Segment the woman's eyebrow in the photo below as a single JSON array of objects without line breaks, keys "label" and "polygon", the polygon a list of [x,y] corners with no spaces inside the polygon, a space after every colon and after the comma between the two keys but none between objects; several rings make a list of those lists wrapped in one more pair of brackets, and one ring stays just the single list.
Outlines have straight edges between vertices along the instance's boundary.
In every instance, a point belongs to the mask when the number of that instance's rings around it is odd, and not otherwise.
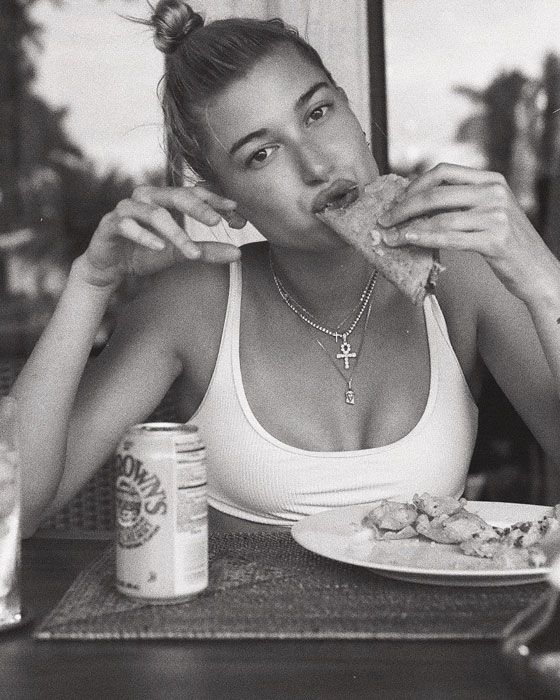
[{"label": "woman's eyebrow", "polygon": [[295,109],[297,110],[303,106],[317,91],[323,88],[329,88],[333,86],[326,81],[322,81],[315,84],[298,98],[296,102]]},{"label": "woman's eyebrow", "polygon": [[[320,89],[333,87],[332,85],[325,81],[321,81],[314,84],[296,100],[295,107],[295,111],[301,108]],[[264,137],[267,133],[267,129],[263,128],[250,133],[242,137],[233,144],[229,150],[229,155],[231,156],[243,146],[250,141],[254,139]]]},{"label": "woman's eyebrow", "polygon": [[244,145],[248,142],[256,138],[259,138],[266,135],[268,133],[267,129],[262,128],[246,135],[235,142],[229,150],[229,155],[232,155]]}]

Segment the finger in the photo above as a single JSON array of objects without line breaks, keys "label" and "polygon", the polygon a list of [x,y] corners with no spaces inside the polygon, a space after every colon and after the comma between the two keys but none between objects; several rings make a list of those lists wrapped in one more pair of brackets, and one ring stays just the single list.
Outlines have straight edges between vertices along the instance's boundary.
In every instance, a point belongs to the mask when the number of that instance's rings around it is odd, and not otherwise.
[{"label": "finger", "polygon": [[165,247],[165,242],[157,236],[139,225],[134,219],[128,218],[124,218],[119,221],[118,230],[119,234],[131,241],[155,251],[162,251]]},{"label": "finger", "polygon": [[505,180],[500,173],[447,163],[441,163],[416,178],[409,184],[406,190],[406,195],[411,195],[417,192],[442,185],[477,184],[505,184]]},{"label": "finger", "polygon": [[440,211],[445,211],[484,207],[504,203],[505,192],[500,185],[464,185],[439,186],[411,194],[407,193],[405,197],[395,204],[393,208],[379,217],[379,223],[385,227],[394,226],[416,217],[431,216]]},{"label": "finger", "polygon": [[217,225],[221,219],[217,210],[226,212],[234,210],[237,206],[234,201],[215,194],[198,186],[192,187],[169,187],[159,188],[143,186],[135,189],[132,196],[134,200],[167,208],[173,208],[209,226]]},{"label": "finger", "polygon": [[241,229],[247,224],[247,220],[238,213],[234,211],[235,212],[222,213],[223,218],[225,219],[229,227],[235,229]]},{"label": "finger", "polygon": [[[480,240],[484,243],[484,249],[489,250],[493,239],[492,232],[503,225],[502,212],[494,209],[482,210],[454,211],[416,219],[398,227],[391,228],[383,232],[382,237],[384,242],[391,247],[396,247],[409,244],[432,247],[436,236],[441,237],[437,240],[445,241],[447,236],[459,234],[466,234],[466,238],[461,237],[461,241],[468,241],[469,246],[474,245],[480,246]],[[445,243],[440,247],[455,247],[451,242],[449,246]],[[456,244],[460,245],[458,237]],[[474,237],[475,233],[480,235]]]},{"label": "finger", "polygon": [[234,201],[220,196],[206,189],[199,185],[193,188],[193,195],[198,197],[208,204],[223,217],[231,228],[238,229],[242,229],[247,223],[246,219],[236,211],[237,203]]},{"label": "finger", "polygon": [[191,188],[190,190],[173,188],[153,188],[148,192],[143,188],[139,188],[140,192],[137,190],[133,193],[132,198],[139,202],[145,203],[149,205],[157,205],[161,207],[175,209],[183,213],[208,226],[215,226],[220,222],[221,218],[219,214],[207,203],[194,195]]},{"label": "finger", "polygon": [[[200,256],[200,251],[196,245],[176,222],[166,208],[133,200],[123,200],[116,206],[116,214],[128,220],[135,220],[153,229],[156,235],[151,237],[141,236],[146,241],[151,240],[154,245],[146,244],[155,250],[161,248],[155,247],[155,240],[161,241],[161,238],[169,241],[179,249],[186,257],[195,259]],[[129,228],[137,230],[127,224]]]},{"label": "finger", "polygon": [[398,247],[408,245],[412,245],[423,248],[438,249],[447,249],[471,251],[479,252],[484,255],[488,255],[489,245],[489,237],[487,231],[478,231],[448,230],[446,231],[425,229],[421,231],[406,232],[406,233],[401,232],[398,241],[384,241],[392,247]]},{"label": "finger", "polygon": [[200,242],[199,246],[201,250],[201,260],[212,263],[222,264],[234,262],[240,258],[241,252],[239,248],[230,244],[214,242]]},{"label": "finger", "polygon": [[467,232],[487,230],[501,222],[493,217],[497,216],[493,210],[468,209],[470,210],[457,210],[416,218],[408,221],[400,226],[389,229],[384,237],[387,241],[396,240],[404,242],[412,239],[415,233],[427,231],[439,231],[443,233],[452,230],[462,230]]},{"label": "finger", "polygon": [[237,203],[231,199],[217,194],[201,184],[197,184],[192,189],[193,195],[199,198],[218,210],[223,211],[232,211],[236,209]]},{"label": "finger", "polygon": [[426,230],[421,233],[415,233],[405,237],[403,245],[414,245],[418,247],[436,249],[442,248],[447,249],[476,251],[480,252],[480,245],[482,242],[477,236],[481,235],[476,232],[454,231],[448,231],[444,233],[440,231],[430,231]]}]

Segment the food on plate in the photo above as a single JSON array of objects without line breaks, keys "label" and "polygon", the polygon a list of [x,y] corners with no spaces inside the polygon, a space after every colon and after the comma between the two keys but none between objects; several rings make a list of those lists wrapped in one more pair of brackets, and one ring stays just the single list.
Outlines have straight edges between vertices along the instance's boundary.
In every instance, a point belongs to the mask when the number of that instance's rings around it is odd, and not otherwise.
[{"label": "food on plate", "polygon": [[371,531],[371,535],[372,539],[381,540],[399,540],[417,537],[418,533],[412,526],[408,525],[398,531],[388,530],[383,530],[374,524],[370,524],[369,527]]},{"label": "food on plate", "polygon": [[371,509],[366,517],[371,525],[374,525],[382,529],[398,531],[409,525],[413,524],[417,518],[417,511],[414,505],[390,501],[385,498],[373,504]]},{"label": "food on plate", "polygon": [[384,499],[373,503],[361,522],[362,527],[368,529],[371,540],[409,539],[413,538],[430,540],[434,546],[444,545],[455,546],[458,554],[490,561],[497,569],[515,569],[544,566],[546,557],[541,545],[544,536],[560,528],[560,507],[556,506],[540,520],[518,522],[504,528],[493,526],[468,508],[468,500],[436,496],[426,493],[413,495],[412,504]]},{"label": "food on plate", "polygon": [[366,517],[367,525],[371,530],[373,539],[404,539],[417,536],[416,530],[411,525],[417,520],[417,513],[415,505],[393,502],[383,499],[374,503],[371,509]]},{"label": "food on plate", "polygon": [[459,546],[463,553],[469,556],[475,556],[493,560],[497,568],[511,569],[516,568],[526,568],[542,566],[546,565],[546,557],[544,552],[541,547],[535,545],[527,547],[515,546],[508,542],[497,539],[491,539],[484,541],[471,538],[460,543]]},{"label": "food on plate", "polygon": [[402,233],[407,229],[413,229],[415,225],[413,220],[397,227],[383,228],[378,222],[379,217],[390,209],[402,196],[409,182],[408,179],[392,174],[377,178],[365,187],[362,194],[355,188],[329,204],[316,214],[320,219],[329,225],[345,240],[355,247],[392,283],[416,303],[421,303],[427,294],[435,288],[438,276],[442,268],[437,251],[410,245],[395,247],[388,246],[382,239],[382,232],[398,231]]},{"label": "food on plate", "polygon": [[519,547],[528,547],[541,541],[543,536],[560,528],[560,521],[557,514],[558,505],[554,510],[554,515],[545,517],[538,521],[528,521],[515,523],[509,527],[501,530],[500,535],[507,541]]},{"label": "food on plate", "polygon": [[427,493],[420,495],[414,494],[413,499],[413,503],[419,512],[431,517],[442,515],[451,515],[463,509],[467,501],[465,498],[456,499],[448,496],[433,496]]},{"label": "food on plate", "polygon": [[434,541],[445,543],[459,543],[476,535],[477,539],[486,540],[496,537],[494,528],[477,515],[462,508],[462,509],[450,515],[444,514],[435,516],[431,519],[425,514],[419,515],[415,527],[418,533]]}]

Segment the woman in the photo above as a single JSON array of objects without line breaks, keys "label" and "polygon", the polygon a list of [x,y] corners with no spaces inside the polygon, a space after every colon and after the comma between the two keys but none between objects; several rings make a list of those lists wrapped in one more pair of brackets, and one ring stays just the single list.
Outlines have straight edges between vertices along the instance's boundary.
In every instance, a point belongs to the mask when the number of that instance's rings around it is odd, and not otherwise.
[{"label": "woman", "polygon": [[[24,469],[24,529],[30,534],[44,515],[58,510],[109,457],[125,428],[151,414],[173,382],[178,384],[180,418],[199,425],[209,452],[210,505],[221,512],[259,523],[286,524],[323,508],[389,497],[410,497],[416,490],[457,496],[462,492],[476,433],[478,374],[482,358],[551,458],[560,460],[560,274],[559,265],[521,211],[500,175],[444,164],[415,179],[385,225],[419,217],[415,245],[440,248],[444,267],[435,296],[429,295],[421,306],[414,306],[315,215],[318,206],[340,195],[349,182],[363,188],[379,171],[343,90],[336,85],[314,50],[278,21],[224,20],[206,25],[182,0],[161,0],[152,17],[156,45],[167,54],[163,108],[175,149],[202,181],[192,188],[139,188],[102,220],[86,252],[74,262],[65,292],[50,323],[14,387],[25,431],[22,442]],[[112,291],[129,272],[154,275],[149,288],[128,306],[101,356],[85,368],[91,346]],[[250,220],[267,240],[238,249],[226,244],[192,242],[170,215],[171,209],[212,227],[224,218],[235,228]],[[412,242],[387,235],[387,242],[396,246]],[[340,348],[342,334],[351,347]]]}]

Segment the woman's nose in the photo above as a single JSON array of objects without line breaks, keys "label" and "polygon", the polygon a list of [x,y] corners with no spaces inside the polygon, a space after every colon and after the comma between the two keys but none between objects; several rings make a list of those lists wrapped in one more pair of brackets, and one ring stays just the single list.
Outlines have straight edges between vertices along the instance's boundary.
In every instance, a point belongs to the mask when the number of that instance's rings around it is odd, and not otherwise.
[{"label": "woman's nose", "polygon": [[299,143],[298,152],[298,162],[302,175],[303,180],[307,184],[312,184],[318,182],[324,182],[328,181],[332,173],[333,167],[332,161],[328,153],[320,146],[310,141]]}]

